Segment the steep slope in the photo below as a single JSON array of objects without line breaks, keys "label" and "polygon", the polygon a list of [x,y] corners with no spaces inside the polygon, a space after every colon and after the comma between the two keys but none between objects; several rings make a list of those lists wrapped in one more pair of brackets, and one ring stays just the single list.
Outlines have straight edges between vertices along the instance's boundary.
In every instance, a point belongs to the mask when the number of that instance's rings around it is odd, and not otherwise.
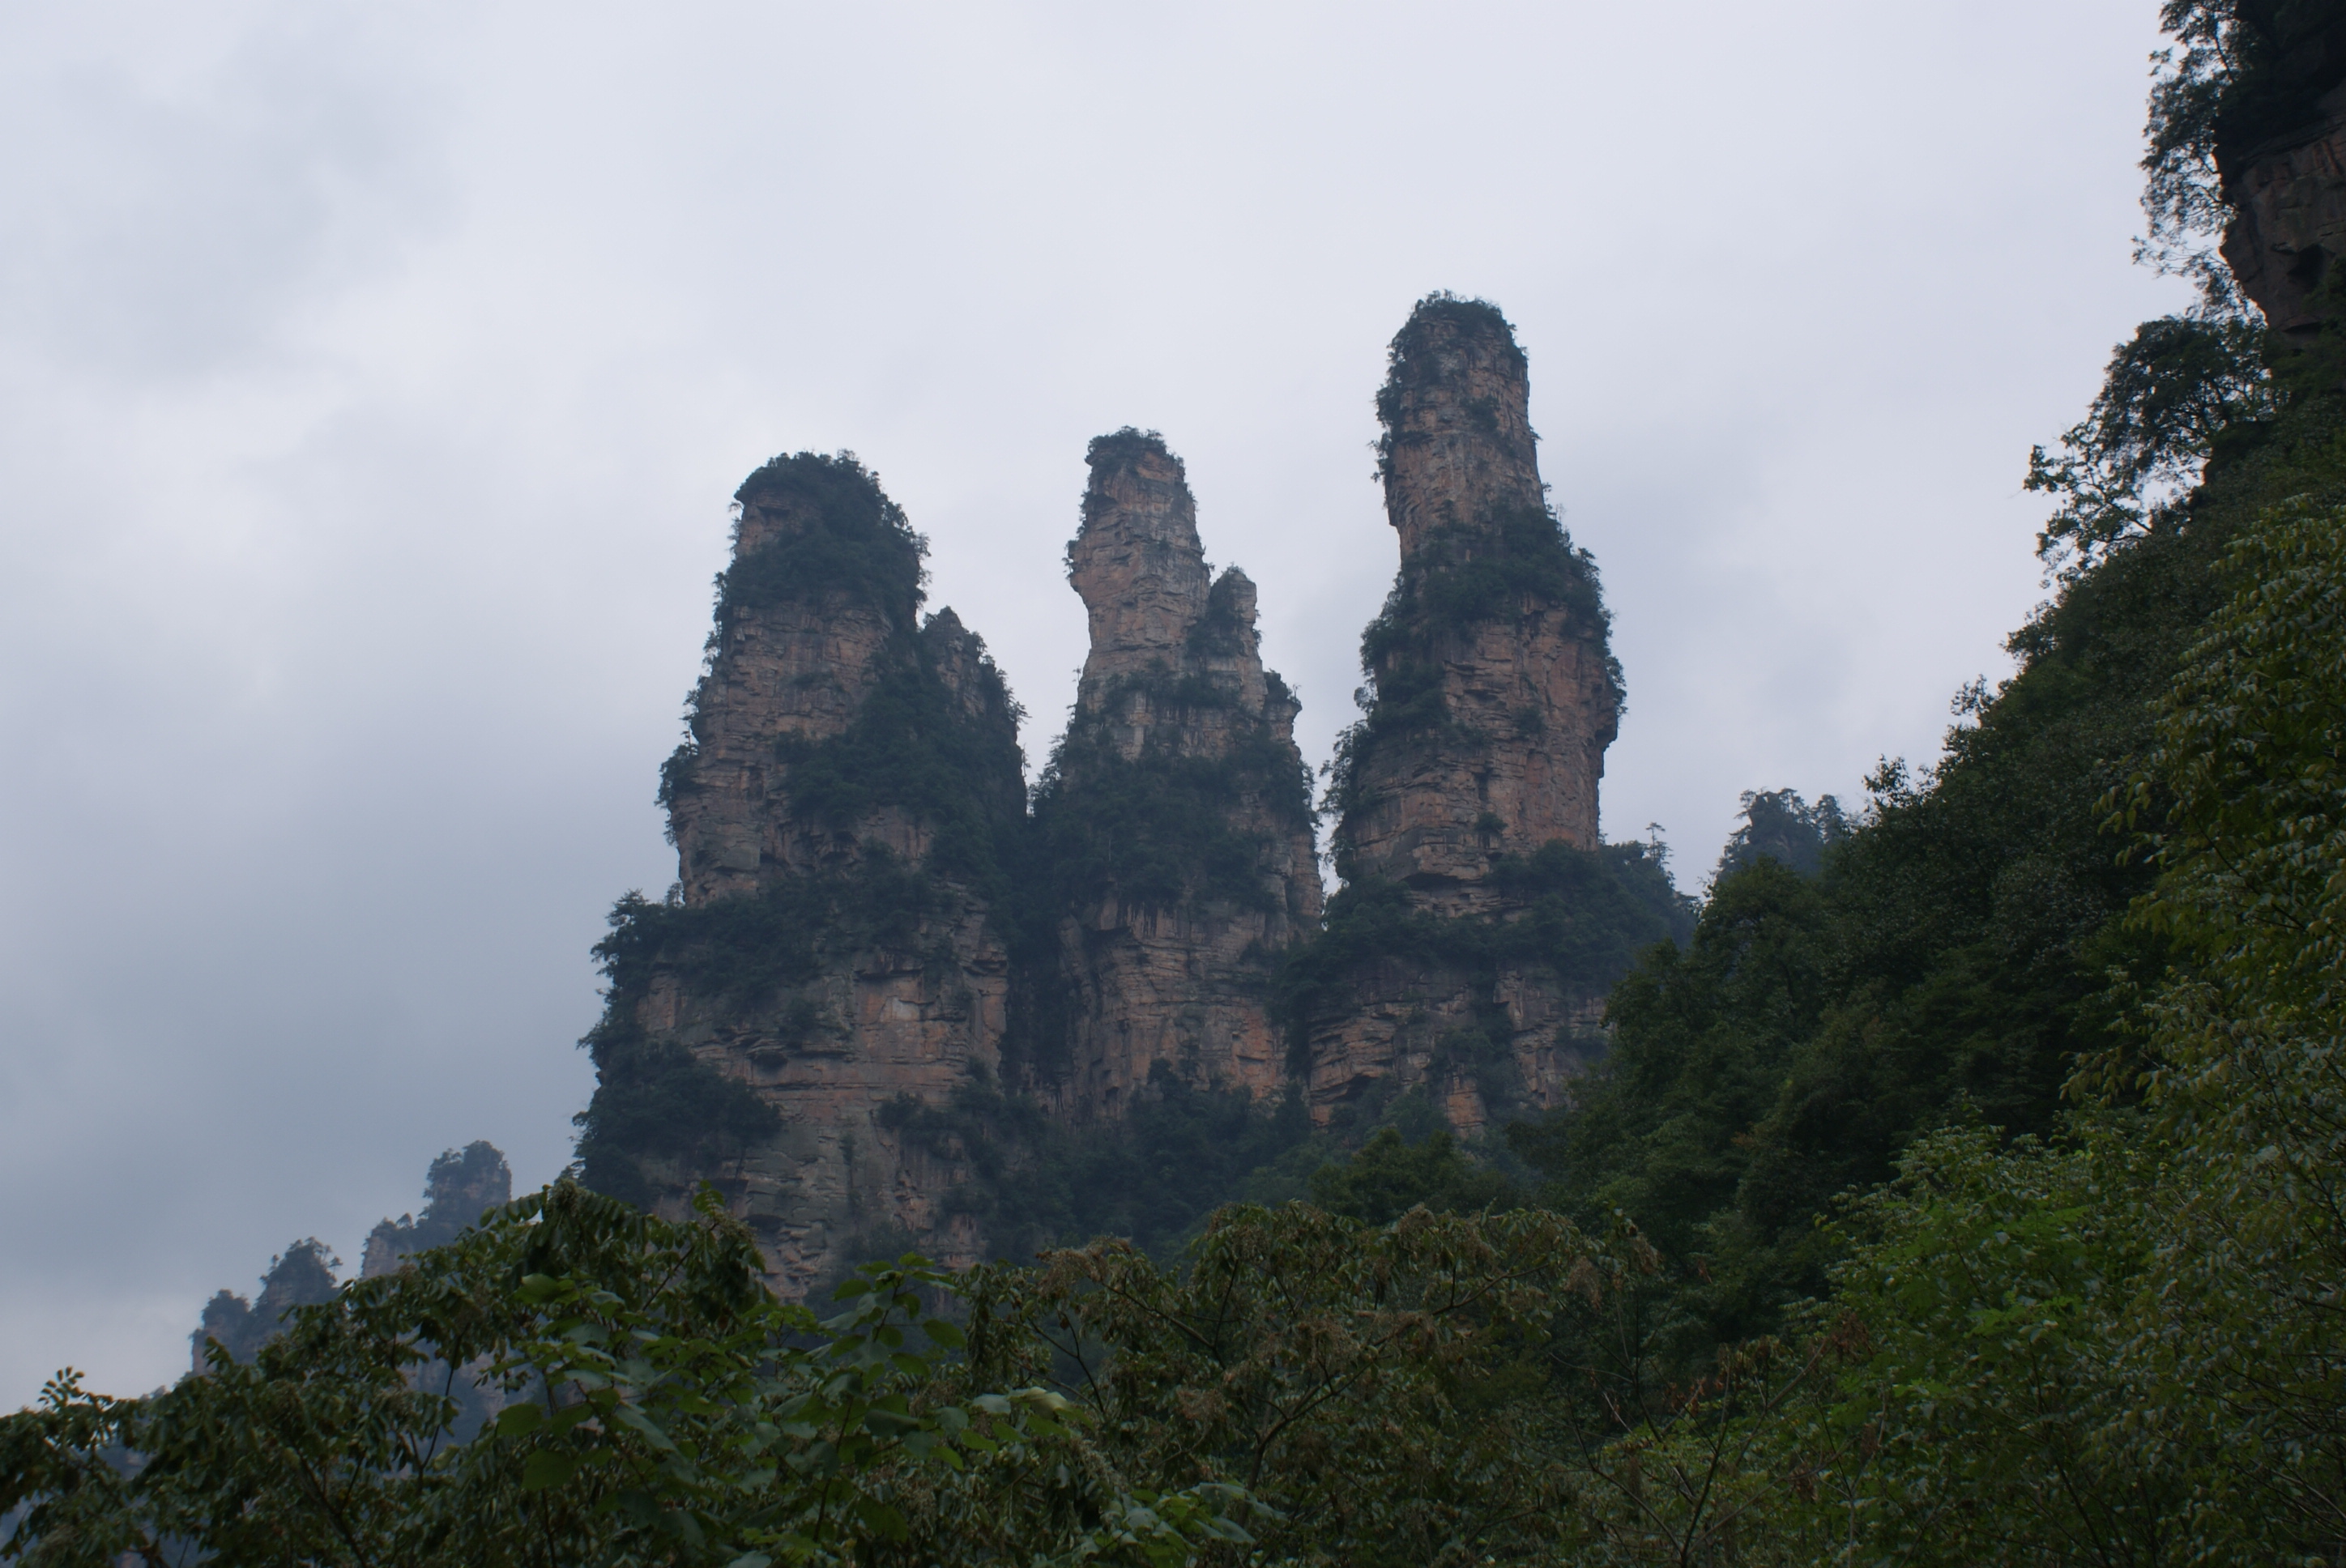
[{"label": "steep slope", "polygon": [[1465,913],[1496,907],[1489,873],[1494,859],[1560,841],[1587,850],[1598,844],[1597,794],[1605,748],[1617,734],[1620,691],[1592,562],[1572,547],[1546,504],[1528,416],[1527,362],[1499,311],[1484,303],[1435,298],[1422,303],[1392,342],[1389,379],[1379,396],[1381,478],[1401,551],[1400,575],[1383,614],[1363,637],[1363,660],[1376,700],[1349,740],[1338,851],[1345,878],[1402,881],[1424,907]]},{"label": "steep slope", "polygon": [[[2143,1008],[2176,952],[2137,912],[2162,870],[2127,830],[2173,834],[2157,756],[2161,710],[2231,590],[2228,558],[2271,507],[2346,505],[2346,351],[2338,271],[2346,196],[2339,94],[2346,68],[2346,15],[2331,5],[2244,11],[2218,56],[2176,62],[2153,96],[2152,210],[2180,179],[2220,178],[2222,200],[2196,211],[2198,223],[2223,222],[2224,275],[2198,311],[2147,322],[2112,352],[2101,394],[2031,480],[2059,502],[2041,543],[2058,592],[2006,641],[2020,667],[1994,690],[1971,693],[1927,773],[1892,763],[1869,780],[1869,806],[1810,881],[1766,861],[1724,871],[1691,942],[1650,955],[1612,995],[1617,1049],[1571,1111],[1516,1135],[1517,1150],[1555,1178],[1547,1199],[1592,1218],[1626,1211],[1655,1245],[1698,1273],[1655,1318],[1674,1324],[1673,1373],[1714,1366],[1717,1343],[1777,1330],[1787,1303],[1829,1290],[1831,1242],[1818,1224],[1845,1193],[1887,1180],[1920,1136],[1953,1122],[2057,1138],[2104,1092],[2132,1101],[2153,1066]],[[2234,312],[2231,283],[2263,311],[2262,322]]]},{"label": "steep slope", "polygon": [[1507,1108],[1552,1106],[1594,1050],[1603,993],[1639,943],[1667,934],[1678,908],[1658,867],[1633,848],[1603,851],[1598,835],[1597,787],[1622,701],[1593,562],[1573,545],[1546,504],[1527,412],[1526,361],[1505,319],[1490,304],[1438,295],[1421,301],[1392,344],[1389,378],[1379,395],[1381,478],[1402,556],[1395,588],[1362,643],[1372,701],[1340,745],[1333,788],[1336,864],[1347,888],[1331,910],[1328,934],[1284,975],[1284,1015],[1315,1118],[1338,1121],[1402,1089],[1423,1091],[1461,1131],[1480,1131]]},{"label": "steep slope", "polygon": [[1265,1004],[1277,955],[1318,921],[1321,907],[1308,777],[1291,733],[1299,704],[1260,657],[1254,584],[1234,567],[1210,577],[1181,463],[1155,434],[1127,430],[1093,441],[1080,531],[1068,548],[1069,578],[1089,612],[1090,644],[1070,725],[1036,793],[1035,821],[1059,951],[1065,1056],[1034,1064],[1035,1079],[1065,1112],[1080,1119],[1118,1116],[1154,1072],[1168,1071],[1193,1087],[1239,1087],[1258,1097],[1277,1092],[1283,1079],[1283,1053]]},{"label": "steep slope", "polygon": [[742,484],[733,565],[721,575],[708,670],[691,703],[690,737],[662,774],[681,879],[669,901],[623,901],[599,952],[611,983],[606,1016],[590,1039],[600,1075],[579,1148],[591,1186],[673,1212],[699,1178],[715,1178],[756,1234],[780,1286],[794,1291],[899,1237],[963,1262],[975,1257],[975,1229],[935,1207],[952,1177],[903,1151],[880,1113],[897,1100],[941,1104],[956,1086],[995,1067],[1007,1013],[1009,947],[995,909],[1005,895],[1002,852],[1023,827],[1023,780],[1014,705],[981,644],[948,610],[920,621],[924,542],[854,459],[802,453],[771,462]]}]

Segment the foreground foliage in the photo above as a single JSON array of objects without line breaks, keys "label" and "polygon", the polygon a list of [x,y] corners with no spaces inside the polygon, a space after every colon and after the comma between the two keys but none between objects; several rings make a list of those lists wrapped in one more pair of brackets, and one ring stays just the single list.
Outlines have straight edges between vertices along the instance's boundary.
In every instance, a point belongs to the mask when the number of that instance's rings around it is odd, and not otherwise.
[{"label": "foreground foliage", "polygon": [[[2101,817],[2147,881],[2123,927],[2163,956],[2147,975],[2116,970],[2100,1047],[2071,1062],[2077,1108],[2015,1138],[1974,1108],[1906,1140],[1886,1182],[1841,1197],[1808,1234],[1821,1288],[1779,1307],[1773,1330],[1719,1343],[1703,1314],[1735,1282],[1699,1268],[1704,1192],[1747,1191],[1757,1159],[1708,1175],[1669,1124],[1748,1115],[1772,1102],[1767,1073],[1688,1072],[1653,1053],[1672,1038],[1700,1060],[1719,1025],[1648,1035],[1647,1067],[1672,1095],[1707,1081],[1716,1098],[1619,1131],[1647,1152],[1635,1163],[1592,1146],[1617,1212],[1581,1228],[1442,1145],[1383,1137],[1311,1186],[1324,1205],[1223,1208],[1173,1268],[1117,1240],[954,1278],[911,1259],[851,1279],[829,1321],[765,1293],[755,1250],[711,1197],[691,1224],[668,1224],[567,1184],[493,1212],[478,1229],[290,1315],[250,1364],[218,1348],[206,1372],[146,1400],[109,1400],[62,1375],[36,1409],[0,1420],[0,1509],[26,1508],[0,1556],[32,1563],[542,1563],[1113,1561],[1996,1563],[2332,1563],[2346,1547],[2346,1003],[2338,986],[2346,826],[2346,506],[2274,508],[2226,548],[2208,617],[2153,714],[2144,768],[2099,800]],[[1649,965],[1620,1005],[1668,1017],[1676,990],[1727,987],[1744,1020],[1811,1018],[1831,1006],[1833,973],[1802,960],[1801,934],[1830,890],[1765,860],[1723,884],[1691,949]],[[477,1436],[454,1441],[459,1415],[486,1408]],[[1617,1211],[1658,1215],[1653,1238]]]},{"label": "foreground foliage", "polygon": [[[1126,1483],[1060,1397],[1039,1388],[964,1392],[944,1372],[962,1331],[933,1310],[953,1282],[916,1261],[870,1268],[840,1289],[844,1309],[827,1321],[767,1293],[747,1237],[710,1202],[692,1224],[667,1224],[567,1184],[506,1207],[454,1245],[415,1256],[399,1273],[346,1286],[332,1302],[297,1308],[251,1365],[216,1349],[207,1372],[143,1401],[91,1394],[67,1371],[46,1389],[40,1407],[0,1420],[0,1511],[28,1504],[0,1558],[46,1565],[158,1563],[525,1565],[880,1561],[1183,1562],[1208,1542],[1245,1540],[1229,1489],[1188,1483],[1165,1496]],[[470,1442],[453,1441],[459,1382],[487,1391],[498,1413]]]}]

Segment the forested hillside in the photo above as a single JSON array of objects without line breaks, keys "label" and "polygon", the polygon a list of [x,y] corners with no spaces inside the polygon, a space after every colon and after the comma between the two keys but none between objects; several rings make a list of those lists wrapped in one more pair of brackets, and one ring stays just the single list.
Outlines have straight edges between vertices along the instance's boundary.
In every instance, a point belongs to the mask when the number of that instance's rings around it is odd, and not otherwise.
[{"label": "forested hillside", "polygon": [[[1563,1105],[1461,1139],[1418,1089],[1320,1123],[1168,1078],[1126,1141],[1027,1128],[1023,1156],[986,1164],[1015,1106],[970,1095],[896,1123],[1043,1229],[1118,1233],[1016,1264],[868,1264],[818,1309],[773,1297],[757,1237],[713,1187],[666,1219],[566,1180],[285,1319],[281,1335],[145,1401],[107,1400],[62,1377],[40,1409],[0,1420],[0,1508],[29,1507],[0,1557],[93,1563],[203,1549],[228,1562],[515,1563],[1049,1563],[2161,1564],[2346,1561],[2346,340],[2334,259],[2346,249],[2346,6],[2174,1],[2150,123],[2147,260],[2196,276],[2200,301],[2116,348],[2101,397],[2027,466],[2055,507],[2040,545],[2055,596],[2011,640],[2014,676],[1958,695],[1943,753],[1927,768],[1885,761],[1858,804],[1755,792],[1689,932],[1644,946],[1605,1004],[1611,1045]],[[1524,942],[1589,878],[1629,893],[1606,940],[1667,908],[1632,896],[1651,870],[1595,850],[1489,859],[1476,878],[1524,878],[1511,923],[1442,927]],[[1276,972],[1294,1019],[1358,968],[1341,946],[1298,942]],[[1418,906],[1339,898],[1318,943],[1379,919],[1374,942],[1432,941]],[[427,1365],[493,1390],[494,1420],[457,1445],[458,1395],[414,1375]],[[1496,973],[1491,951],[1459,949],[1428,972]]]}]

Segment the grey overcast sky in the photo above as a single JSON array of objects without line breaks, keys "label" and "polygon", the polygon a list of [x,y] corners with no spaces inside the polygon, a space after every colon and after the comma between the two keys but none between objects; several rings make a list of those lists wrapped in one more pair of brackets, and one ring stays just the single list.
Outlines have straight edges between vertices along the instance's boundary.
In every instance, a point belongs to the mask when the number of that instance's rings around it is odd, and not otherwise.
[{"label": "grey overcast sky", "polygon": [[734,485],[777,451],[854,449],[933,541],[932,596],[985,636],[1027,709],[1030,769],[1045,756],[1070,697],[1085,618],[1059,573],[1091,435],[1128,423],[1160,429],[1188,463],[1210,555],[1260,584],[1266,654],[1303,695],[1300,739],[1316,762],[1352,712],[1357,640],[1395,565],[1368,452],[1384,346],[1416,297],[1438,287],[1494,300],[1519,327],[1553,498],[1602,568],[1630,705],[1604,787],[1610,837],[1664,824],[1683,887],[1698,888],[1748,788],[1855,794],[1878,756],[1933,757],[1960,684],[2008,669],[2000,641],[2043,596],[2024,458],[2084,411],[2112,343],[2184,294],[2128,263],[2154,0],[1785,0],[1779,4],[823,5],[83,0],[0,6],[0,1409],[66,1362],[127,1393],[176,1373],[202,1300],[312,1233],[351,1259],[373,1220],[413,1207],[433,1154],[487,1136],[533,1186],[560,1168],[591,1072],[574,1044],[598,1006],[588,952],[617,894],[673,879],[651,793],[699,661]]}]

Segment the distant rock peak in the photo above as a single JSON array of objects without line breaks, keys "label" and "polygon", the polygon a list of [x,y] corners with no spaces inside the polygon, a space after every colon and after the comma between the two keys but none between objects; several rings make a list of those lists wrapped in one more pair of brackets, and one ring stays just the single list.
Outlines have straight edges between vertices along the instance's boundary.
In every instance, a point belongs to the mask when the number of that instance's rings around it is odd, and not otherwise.
[{"label": "distant rock peak", "polygon": [[[774,459],[745,481],[689,739],[662,774],[681,873],[678,900],[623,901],[602,949],[611,983],[580,1159],[594,1185],[679,1214],[696,1180],[714,1180],[760,1239],[779,1288],[799,1294],[886,1244],[962,1263],[986,1255],[985,1201],[955,1196],[980,1168],[956,1118],[1004,1094],[1062,1125],[1113,1123],[1171,1084],[1307,1105],[1315,1117],[1420,1086],[1461,1129],[1485,1126],[1510,1082],[1525,1105],[1553,1105],[1581,1058],[1591,1013],[1586,984],[1530,964],[1491,974],[1439,955],[1514,948],[1482,939],[1392,952],[1324,930],[1312,780],[1294,739],[1297,697],[1263,663],[1254,580],[1209,565],[1183,463],[1158,433],[1126,427],[1093,440],[1066,575],[1085,606],[1090,640],[1070,721],[1028,797],[1016,738],[1017,708],[979,638],[948,608],[922,618],[925,542],[859,460],[802,453]],[[1528,413],[1527,360],[1491,305],[1439,294],[1422,300],[1394,339],[1381,393],[1380,477],[1401,554],[1393,596],[1363,641],[1374,704],[1346,740],[1338,795],[1340,871],[1402,915],[1376,928],[1413,943],[1444,921],[1515,921],[1534,883],[1551,907],[1586,867],[1556,860],[1595,849],[1597,783],[1619,702],[1594,569],[1546,506]],[[1281,978],[1313,952],[1325,961],[1300,991]],[[1275,997],[1317,999],[1273,1017]]]},{"label": "distant rock peak", "polygon": [[1389,521],[1400,535],[1402,571],[1411,573],[1438,533],[1470,542],[1492,531],[1507,516],[1545,511],[1545,493],[1536,466],[1536,438],[1528,422],[1527,361],[1503,314],[1486,302],[1436,294],[1420,302],[1390,347],[1388,377],[1376,400],[1382,430],[1378,450]]},{"label": "distant rock peak", "polygon": [[1116,678],[1179,667],[1192,633],[1209,609],[1210,579],[1183,465],[1158,435],[1127,428],[1091,442],[1087,455],[1089,473],[1078,533],[1067,548],[1068,577],[1087,609],[1090,645],[1081,679],[1080,701],[1097,701]]}]

